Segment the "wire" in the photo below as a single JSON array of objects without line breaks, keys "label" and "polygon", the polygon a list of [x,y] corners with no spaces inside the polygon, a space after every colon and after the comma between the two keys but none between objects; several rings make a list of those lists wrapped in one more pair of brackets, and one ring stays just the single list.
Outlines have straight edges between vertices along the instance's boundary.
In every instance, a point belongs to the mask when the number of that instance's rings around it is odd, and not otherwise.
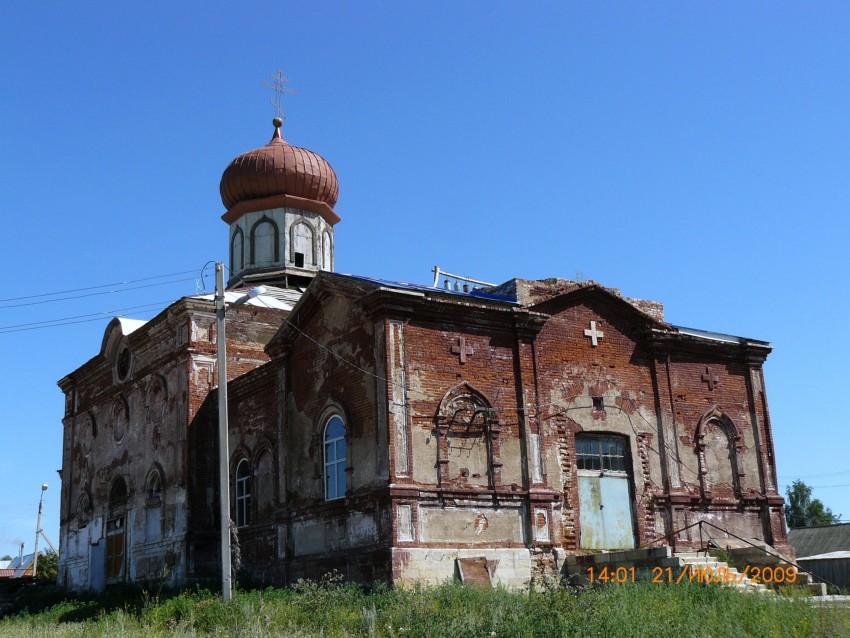
[{"label": "wire", "polygon": [[204,265],[201,270],[198,278],[196,281],[196,292],[199,293],[203,291],[206,291],[205,272],[207,268],[210,264],[216,264],[215,260],[208,260]]},{"label": "wire", "polygon": [[[34,294],[29,294],[24,298],[38,298],[91,290],[109,287],[129,284],[176,276],[196,272],[191,270],[149,277],[106,284],[66,290],[48,293]],[[4,303],[10,301],[15,301],[23,297],[14,297],[12,298],[0,299],[0,303]]]},{"label": "wire", "polygon": [[[4,330],[0,331],[0,334],[28,331],[76,324],[97,321],[102,321],[105,317],[96,317],[94,318],[77,320],[75,321],[69,321],[65,323],[50,325],[38,326],[8,330]],[[140,311],[140,315],[157,309],[154,308],[149,311]]]},{"label": "wire", "polygon": [[[190,281],[196,281],[195,277],[187,279],[183,278],[157,283],[99,292],[88,293],[84,294],[30,302],[4,306],[0,306],[0,310],[30,306],[82,298],[87,297],[109,294],[125,292],[130,290],[134,290]],[[27,299],[30,296],[23,296],[13,300]]]},{"label": "wire", "polygon": [[837,488],[838,487],[846,487],[850,486],[850,484],[838,484],[836,485],[829,485],[811,486],[807,486],[813,489]]},{"label": "wire", "polygon": [[850,471],[841,471],[837,472],[817,474],[801,475],[780,474],[779,477],[786,479],[818,478],[826,478],[839,476],[850,475]]},{"label": "wire", "polygon": [[160,307],[164,304],[170,303],[169,301],[153,302],[153,303],[110,310],[49,320],[4,326],[0,326],[0,333],[7,332],[15,332],[21,328],[36,327],[54,327],[62,325],[66,322],[70,323],[74,320],[92,317],[103,318],[103,316],[132,310],[153,309]]}]

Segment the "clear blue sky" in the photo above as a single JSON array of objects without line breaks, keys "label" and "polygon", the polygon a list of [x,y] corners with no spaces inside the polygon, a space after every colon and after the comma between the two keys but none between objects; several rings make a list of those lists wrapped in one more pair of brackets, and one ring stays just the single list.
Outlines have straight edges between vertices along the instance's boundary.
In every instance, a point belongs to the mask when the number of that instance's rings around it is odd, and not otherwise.
[{"label": "clear blue sky", "polygon": [[[765,367],[781,484],[803,476],[828,507],[850,519],[847,398],[850,343],[847,330],[850,227],[850,5],[846,2],[537,2],[288,2],[5,3],[0,13],[0,186],[4,240],[0,326],[4,327],[166,302],[196,291],[195,278],[207,260],[226,260],[227,234],[217,183],[232,157],[269,141],[274,113],[261,82],[281,67],[299,94],[286,99],[285,137],[328,158],[340,178],[337,266],[343,272],[428,283],[433,265],[489,281],[583,274],[625,294],[664,301],[669,322],[767,340],[776,346]],[[55,382],[97,353],[108,317],[92,321],[13,333],[0,328],[0,513],[0,553],[16,553],[19,540],[31,551],[41,482],[47,482],[44,528],[57,543],[63,400]],[[34,295],[170,274],[182,274],[121,287],[122,292],[20,306],[55,298]],[[155,311],[112,313],[149,319]]]}]

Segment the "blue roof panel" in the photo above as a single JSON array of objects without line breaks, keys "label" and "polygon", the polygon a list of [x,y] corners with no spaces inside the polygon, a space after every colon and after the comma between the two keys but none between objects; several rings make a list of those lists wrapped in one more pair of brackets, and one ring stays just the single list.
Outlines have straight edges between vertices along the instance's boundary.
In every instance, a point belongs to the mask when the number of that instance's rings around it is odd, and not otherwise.
[{"label": "blue roof panel", "polygon": [[454,295],[462,297],[471,298],[509,303],[515,305],[519,305],[517,299],[513,297],[491,293],[480,289],[478,290],[473,289],[468,292],[439,288],[427,285],[393,281],[363,276],[339,273],[335,273],[335,275],[364,281],[391,288],[395,288],[403,290],[412,290],[427,293],[438,293]]}]

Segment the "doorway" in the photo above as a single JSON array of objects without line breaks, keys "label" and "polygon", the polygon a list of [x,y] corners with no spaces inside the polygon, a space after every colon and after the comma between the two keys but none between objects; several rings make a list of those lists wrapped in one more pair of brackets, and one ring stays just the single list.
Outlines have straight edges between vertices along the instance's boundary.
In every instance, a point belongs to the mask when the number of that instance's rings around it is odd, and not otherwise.
[{"label": "doorway", "polygon": [[124,517],[107,520],[105,570],[106,582],[114,582],[123,580],[124,572],[124,554],[125,542]]},{"label": "doorway", "polygon": [[579,490],[580,548],[596,550],[611,549],[630,549],[635,547],[634,516],[626,437],[612,435],[577,435],[576,440],[576,456]]},{"label": "doorway", "polygon": [[125,579],[125,570],[126,524],[128,493],[127,485],[123,478],[119,476],[114,481],[109,493],[109,514],[106,524],[105,579],[107,584],[118,582]]}]

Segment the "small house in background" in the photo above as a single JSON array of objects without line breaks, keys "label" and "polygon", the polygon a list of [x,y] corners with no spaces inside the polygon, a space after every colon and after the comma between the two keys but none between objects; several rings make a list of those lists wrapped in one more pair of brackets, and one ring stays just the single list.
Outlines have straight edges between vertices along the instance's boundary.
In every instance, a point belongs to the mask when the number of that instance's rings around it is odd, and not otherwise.
[{"label": "small house in background", "polygon": [[789,542],[797,555],[799,564],[821,581],[844,588],[850,588],[850,522],[832,525],[793,529],[788,532]]},{"label": "small house in background", "polygon": [[17,557],[9,561],[4,561],[0,562],[0,579],[6,579],[28,577],[32,577],[34,553]]}]

